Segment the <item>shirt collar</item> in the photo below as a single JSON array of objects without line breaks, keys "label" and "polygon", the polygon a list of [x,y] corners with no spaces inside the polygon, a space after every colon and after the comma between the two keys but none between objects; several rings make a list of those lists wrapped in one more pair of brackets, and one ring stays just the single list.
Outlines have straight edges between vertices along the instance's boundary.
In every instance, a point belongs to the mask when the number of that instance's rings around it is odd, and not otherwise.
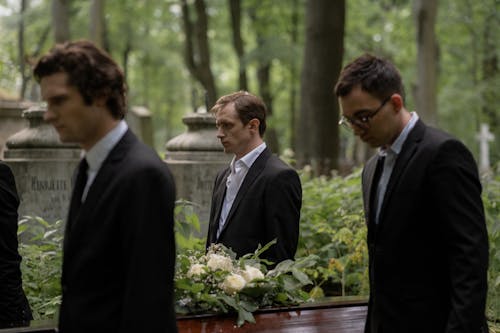
[{"label": "shirt collar", "polygon": [[412,130],[419,118],[418,114],[415,112],[411,112],[411,117],[410,119],[392,145],[383,150],[382,147],[379,151],[379,155],[385,156],[387,153],[391,152],[397,155],[401,152],[402,147],[408,136],[411,130]]},{"label": "shirt collar", "polygon": [[100,167],[113,148],[123,136],[129,127],[123,119],[117,125],[92,147],[89,151],[85,153],[85,157],[89,165],[89,169],[93,171],[97,171]]},{"label": "shirt collar", "polygon": [[233,158],[230,165],[231,166],[231,170],[234,172],[237,165],[241,166],[242,165],[246,166],[248,170],[253,164],[258,157],[266,148],[267,147],[265,142],[264,142],[258,146],[238,160],[236,162],[234,156]]}]

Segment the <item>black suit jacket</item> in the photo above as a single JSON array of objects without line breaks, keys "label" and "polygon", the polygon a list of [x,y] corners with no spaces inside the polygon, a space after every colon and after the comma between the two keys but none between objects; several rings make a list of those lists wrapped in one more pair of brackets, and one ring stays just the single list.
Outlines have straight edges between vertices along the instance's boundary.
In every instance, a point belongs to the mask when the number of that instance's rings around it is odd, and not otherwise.
[{"label": "black suit jacket", "polygon": [[22,282],[20,266],[21,261],[21,257],[18,252],[18,240],[17,236],[18,224],[18,212],[19,200],[16,188],[15,180],[10,168],[5,164],[0,162],[0,328],[22,325],[25,321],[27,323],[31,318],[31,312],[26,298],[22,288]]},{"label": "black suit jacket", "polygon": [[464,145],[446,133],[426,126],[422,121],[418,121],[408,137],[396,161],[381,208],[378,226],[370,218],[370,198],[372,179],[376,163],[376,156],[367,162],[362,177],[365,214],[367,218],[370,272],[370,299],[366,332],[401,333],[482,332],[481,328],[485,323],[485,304],[487,288],[488,242],[481,196],[481,187],[475,162],[472,155]]},{"label": "black suit jacket", "polygon": [[266,148],[259,156],[249,170],[242,183],[231,208],[220,236],[216,236],[226,189],[226,180],[230,173],[229,167],[219,173],[216,178],[213,192],[207,242],[207,247],[212,243],[221,243],[235,252],[238,257],[255,251],[259,244],[263,246],[276,238],[278,242],[260,256],[276,263],[288,259],[294,259],[298,241],[300,212],[302,197],[301,184],[297,172],[274,155]]},{"label": "black suit jacket", "polygon": [[[59,328],[61,333],[90,332],[163,332],[177,332],[175,321],[173,287],[175,252],[173,225],[173,213],[175,197],[174,182],[166,165],[153,150],[140,142],[132,132],[128,131],[105,159],[89,190],[86,199],[73,220],[68,220],[65,233],[62,280],[63,296],[60,314]],[[70,206],[69,217],[75,214]]]}]

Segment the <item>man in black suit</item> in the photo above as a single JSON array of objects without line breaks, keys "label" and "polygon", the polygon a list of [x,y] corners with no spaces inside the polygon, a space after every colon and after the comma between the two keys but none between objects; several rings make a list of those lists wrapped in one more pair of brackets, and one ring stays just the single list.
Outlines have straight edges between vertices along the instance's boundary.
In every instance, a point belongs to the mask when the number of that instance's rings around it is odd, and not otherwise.
[{"label": "man in black suit", "polygon": [[488,241],[481,196],[481,186],[474,157],[462,143],[448,134],[425,125],[415,112],[409,112],[404,105],[404,89],[401,77],[394,65],[383,59],[370,55],[362,55],[344,68],[334,89],[342,109],[341,124],[345,124],[366,143],[373,147],[379,147],[378,153],[367,162],[362,173],[362,184],[365,214],[368,230],[370,296],[365,333],[433,333],[486,332],[485,307],[487,287]]},{"label": "man in black suit", "polygon": [[19,200],[16,188],[15,180],[11,170],[6,164],[0,162],[0,329],[10,327],[23,326],[27,325],[32,318],[31,311],[23,290],[20,266],[21,260],[18,250],[18,240],[17,236],[18,224],[18,214]]},{"label": "man in black suit", "polygon": [[266,107],[261,99],[247,92],[242,91],[220,97],[211,111],[215,113],[217,130],[217,136],[220,140],[226,153],[235,154],[229,167],[222,171],[216,176],[212,199],[209,227],[206,247],[213,243],[221,243],[235,252],[238,257],[255,251],[259,245],[263,246],[274,239],[278,241],[260,256],[276,264],[286,259],[293,259],[297,248],[302,193],[300,180],[296,171],[270,152],[263,140],[263,136],[266,128]]},{"label": "man in black suit", "polygon": [[103,51],[86,41],[77,41],[55,46],[49,53],[41,58],[34,69],[35,76],[40,83],[42,97],[48,103],[44,119],[55,127],[62,142],[77,142],[85,152],[78,170],[65,230],[62,281],[63,294],[59,320],[60,333],[89,332],[176,332],[173,292],[175,249],[173,227],[173,213],[175,197],[174,181],[166,165],[152,149],[139,141],[123,120],[126,109],[124,76],[117,64]]}]

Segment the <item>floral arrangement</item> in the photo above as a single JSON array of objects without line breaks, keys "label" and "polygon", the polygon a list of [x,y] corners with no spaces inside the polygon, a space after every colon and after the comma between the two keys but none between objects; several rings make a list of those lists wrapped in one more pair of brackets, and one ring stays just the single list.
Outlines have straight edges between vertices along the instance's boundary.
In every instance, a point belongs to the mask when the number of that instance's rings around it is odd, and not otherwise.
[{"label": "floral arrangement", "polygon": [[235,253],[221,244],[212,244],[207,252],[193,251],[178,255],[175,282],[176,310],[178,314],[227,313],[233,312],[238,314],[237,325],[241,326],[246,322],[255,322],[252,312],[264,307],[290,306],[309,301],[309,294],[303,290],[304,285],[313,284],[303,270],[314,265],[317,259],[314,255],[297,261],[287,260],[280,263],[272,270],[267,270],[267,261],[259,258],[260,254],[276,242],[274,241],[252,253],[237,259]]}]

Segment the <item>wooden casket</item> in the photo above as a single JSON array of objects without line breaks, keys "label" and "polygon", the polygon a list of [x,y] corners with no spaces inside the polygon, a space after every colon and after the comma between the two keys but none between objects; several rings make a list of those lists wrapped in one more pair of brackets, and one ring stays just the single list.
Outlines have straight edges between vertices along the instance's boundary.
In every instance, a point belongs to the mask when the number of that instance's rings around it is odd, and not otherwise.
[{"label": "wooden casket", "polygon": [[[298,306],[277,308],[261,309],[254,313],[256,323],[246,323],[240,327],[236,326],[236,315],[215,315],[205,314],[199,315],[177,316],[178,333],[219,333],[232,332],[297,333],[363,333],[367,311],[367,299],[358,297],[333,297],[312,303],[306,303]],[[23,332],[40,333],[57,333],[55,321],[32,321],[30,326],[5,329],[0,329],[0,333],[19,333]]]}]

